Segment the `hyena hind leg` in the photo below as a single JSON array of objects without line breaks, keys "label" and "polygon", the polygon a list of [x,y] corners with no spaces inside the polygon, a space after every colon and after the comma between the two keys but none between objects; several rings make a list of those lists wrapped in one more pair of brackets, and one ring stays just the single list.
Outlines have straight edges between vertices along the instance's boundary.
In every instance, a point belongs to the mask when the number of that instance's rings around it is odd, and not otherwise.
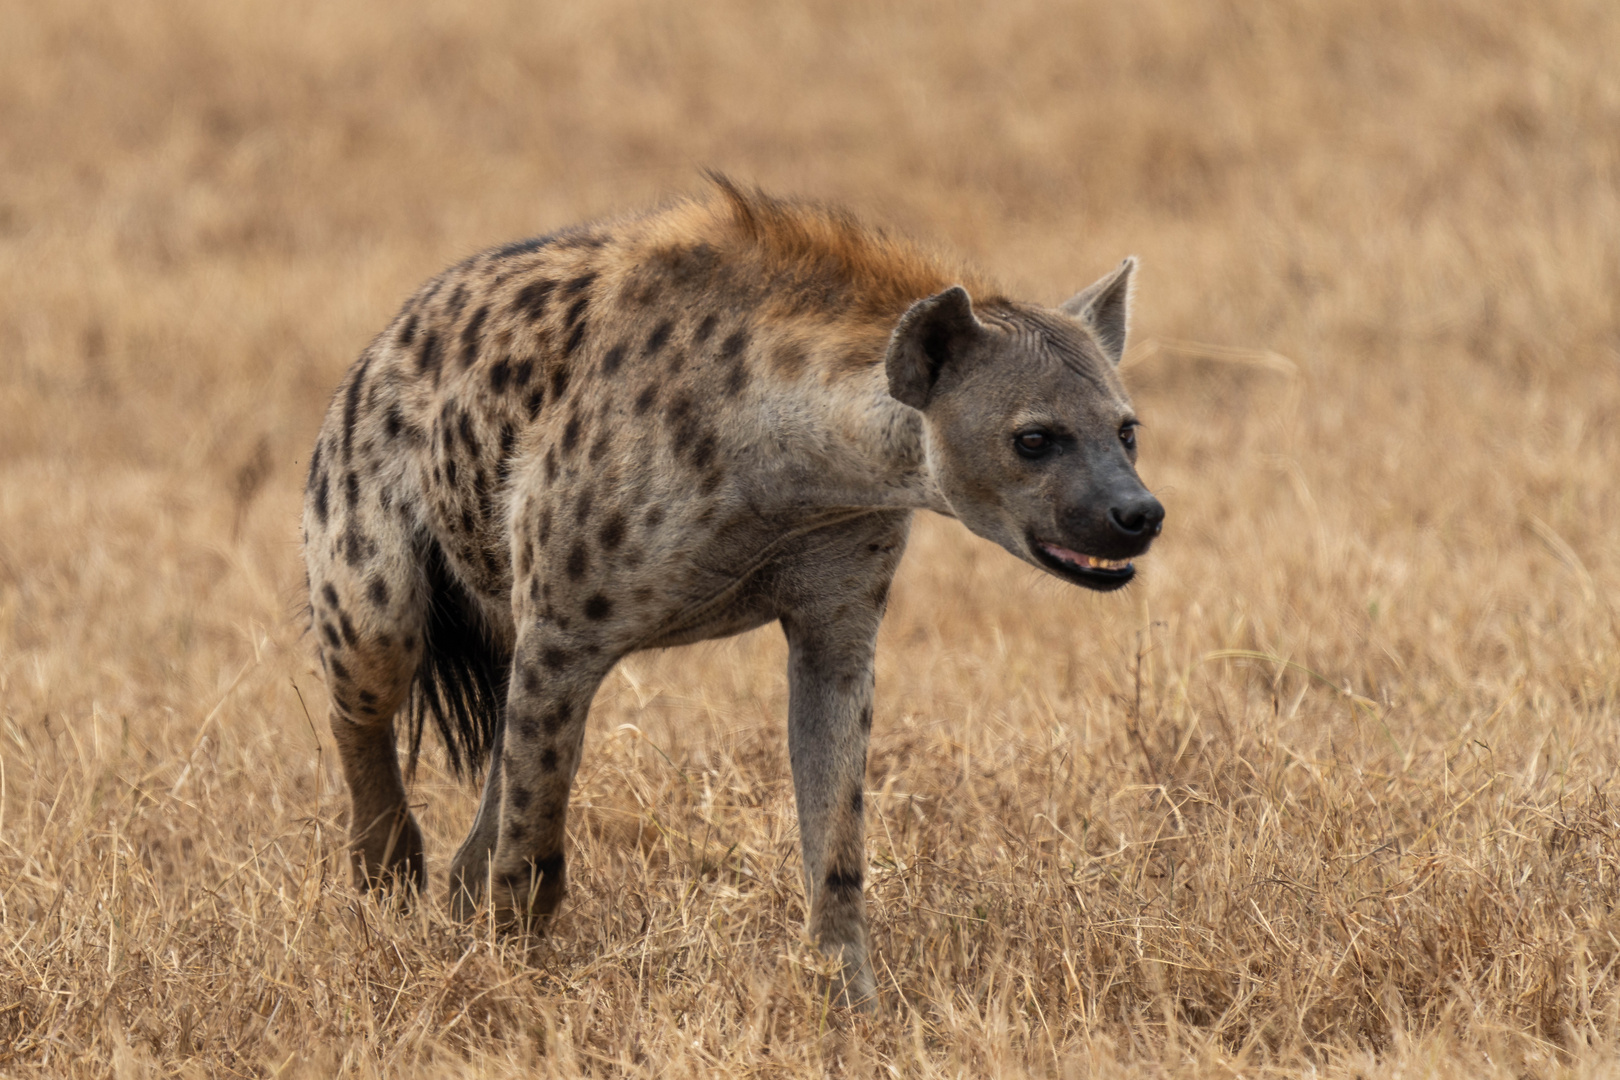
[{"label": "hyena hind leg", "polygon": [[[407,698],[422,655],[426,606],[420,572],[406,537],[375,530],[369,535],[353,532],[357,526],[337,520],[344,515],[334,507],[329,528],[312,529],[306,545],[314,629],[330,698],[330,724],[351,796],[350,845],[356,886],[362,889],[399,883],[417,891],[426,886],[422,834],[408,807],[397,749],[394,717]],[[369,558],[350,558],[354,547]]]}]

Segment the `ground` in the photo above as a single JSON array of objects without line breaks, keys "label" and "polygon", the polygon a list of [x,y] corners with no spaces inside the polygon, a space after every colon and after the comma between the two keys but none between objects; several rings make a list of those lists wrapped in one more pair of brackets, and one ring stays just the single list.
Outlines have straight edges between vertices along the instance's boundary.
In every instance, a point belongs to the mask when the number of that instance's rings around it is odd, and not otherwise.
[{"label": "ground", "polygon": [[[1620,715],[1620,75],[1620,10],[1603,3],[1013,4],[910,9],[862,4],[327,5],[4,0],[0,29],[0,1075],[366,1076],[1247,1075],[1542,1077],[1612,1073],[1620,1018]],[[939,519],[920,519],[881,638],[867,813],[879,1017],[850,1019],[824,1008],[803,917],[785,752],[785,650],[778,630],[627,662],[597,697],[575,804],[573,893],[548,945],[530,958],[444,917],[443,872],[476,801],[429,749],[416,782],[436,894],[408,913],[354,895],[342,851],[344,797],[299,604],[298,489],[327,396],[356,354],[420,280],[478,248],[696,188],[700,166],[843,204],[970,257],[1017,295],[1057,302],[1132,252],[1143,260],[1126,375],[1143,419],[1141,473],[1168,506],[1166,531],[1126,593],[1097,597],[1057,583]]]}]

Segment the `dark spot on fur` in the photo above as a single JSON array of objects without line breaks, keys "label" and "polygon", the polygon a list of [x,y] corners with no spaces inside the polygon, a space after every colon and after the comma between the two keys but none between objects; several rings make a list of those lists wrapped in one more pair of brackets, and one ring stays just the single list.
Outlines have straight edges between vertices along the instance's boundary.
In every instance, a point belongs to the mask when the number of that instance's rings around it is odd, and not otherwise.
[{"label": "dark spot on fur", "polygon": [[488,304],[477,309],[468,322],[461,335],[462,351],[461,362],[463,367],[470,367],[476,359],[481,343],[482,327],[489,313]]},{"label": "dark spot on fur", "polygon": [[540,517],[537,538],[539,545],[543,547],[548,543],[551,526],[551,508],[548,506],[542,510]]},{"label": "dark spot on fur", "polygon": [[467,411],[463,410],[459,416],[458,426],[461,439],[470,458],[476,459],[482,456],[482,447],[475,434],[472,417]]},{"label": "dark spot on fur", "polygon": [[507,790],[508,798],[513,806],[520,810],[526,809],[532,801],[532,793],[526,788],[520,785],[514,784]]},{"label": "dark spot on fur", "polygon": [[322,596],[331,607],[335,609],[339,608],[340,604],[338,595],[333,585],[329,582],[322,586]]},{"label": "dark spot on fur", "polygon": [[397,403],[389,404],[384,416],[384,433],[391,440],[399,440],[406,430],[406,424],[401,411]]},{"label": "dark spot on fur", "polygon": [[569,281],[565,288],[566,294],[576,296],[588,290],[597,279],[597,274],[593,272],[588,272]]},{"label": "dark spot on fur", "polygon": [[[577,349],[581,343],[589,325],[587,321],[579,321],[573,328],[564,346],[564,356],[571,356]],[[583,297],[576,307],[585,302]]]},{"label": "dark spot on fur", "polygon": [[558,756],[555,750],[549,747],[543,751],[539,759],[539,765],[541,770],[545,772],[555,772],[559,763]]},{"label": "dark spot on fur", "polygon": [[571,707],[565,702],[557,705],[544,719],[545,730],[548,734],[555,735],[567,727],[571,719]]},{"label": "dark spot on fur", "polygon": [[414,311],[405,322],[396,337],[395,342],[397,347],[406,348],[413,344],[417,333],[418,317]]},{"label": "dark spot on fur", "polygon": [[567,651],[559,648],[552,647],[544,650],[541,655],[541,663],[550,670],[560,670],[566,666],[570,658]]},{"label": "dark spot on fur", "polygon": [[509,474],[511,465],[512,456],[516,440],[516,429],[508,422],[503,422],[499,437],[499,454],[497,467],[502,480]]},{"label": "dark spot on fur", "polygon": [[369,351],[360,359],[348,388],[344,405],[343,451],[344,461],[350,460],[354,434],[364,383],[372,357]]},{"label": "dark spot on fur", "polygon": [[701,346],[711,337],[718,324],[718,316],[712,313],[705,316],[694,332],[693,341],[694,346]]},{"label": "dark spot on fur", "polygon": [[611,599],[600,593],[592,595],[585,603],[583,611],[586,618],[595,621],[599,621],[608,617],[614,608]]},{"label": "dark spot on fur", "polygon": [[337,628],[329,622],[323,622],[321,625],[322,634],[333,649],[338,649],[342,647],[342,643]]},{"label": "dark spot on fur", "polygon": [[864,706],[859,719],[860,726],[863,731],[870,731],[873,719],[873,709],[871,704],[868,703]]},{"label": "dark spot on fur", "polygon": [[375,556],[377,549],[375,542],[360,531],[357,521],[351,519],[340,541],[346,561],[352,568],[358,568]]},{"label": "dark spot on fur", "polygon": [[339,611],[338,616],[343,640],[351,648],[357,644],[358,639],[357,634],[352,622],[346,612]]},{"label": "dark spot on fur", "polygon": [[420,374],[432,374],[436,378],[442,359],[439,337],[436,331],[430,330],[423,338],[421,347],[417,357],[417,367]]},{"label": "dark spot on fur", "polygon": [[825,879],[826,889],[842,898],[850,898],[860,893],[863,885],[864,873],[860,870],[849,871],[833,870],[828,873]]},{"label": "dark spot on fur", "polygon": [[578,581],[583,579],[589,567],[589,557],[588,552],[583,542],[576,542],[568,555],[565,568],[570,580]]},{"label": "dark spot on fur", "polygon": [[670,351],[667,363],[668,371],[671,376],[677,375],[683,370],[687,355],[685,351],[677,348]]},{"label": "dark spot on fur", "polygon": [[373,577],[369,582],[367,588],[367,594],[373,604],[380,608],[388,606],[389,592],[386,582],[380,577]]},{"label": "dark spot on fur", "polygon": [[364,689],[359,689],[357,694],[360,704],[368,709],[375,706],[378,700],[375,694],[368,690]]},{"label": "dark spot on fur", "polygon": [[460,521],[461,520],[462,531],[467,534],[472,534],[475,530],[476,524],[471,507],[463,507]]},{"label": "dark spot on fur", "polygon": [[605,355],[602,362],[602,373],[607,376],[613,375],[622,363],[626,350],[625,345],[621,343],[612,347]]},{"label": "dark spot on fur", "polygon": [[453,322],[459,317],[468,297],[468,291],[465,282],[460,282],[455,288],[446,305],[445,311],[447,320]]},{"label": "dark spot on fur", "polygon": [[492,258],[497,260],[510,258],[539,250],[551,242],[552,237],[548,235],[509,243],[495,250],[492,254]]},{"label": "dark spot on fur", "polygon": [[577,502],[575,510],[575,517],[576,523],[583,523],[589,516],[592,505],[593,495],[591,488],[587,486],[582,490]]},{"label": "dark spot on fur", "polygon": [[350,673],[340,660],[335,657],[328,657],[328,663],[334,676],[340,680],[347,681],[350,679]]},{"label": "dark spot on fur", "polygon": [[648,587],[643,586],[638,588],[634,591],[633,596],[637,603],[644,604],[649,603],[655,596],[654,590]]},{"label": "dark spot on fur", "polygon": [[497,394],[503,394],[512,376],[512,367],[508,359],[503,358],[497,361],[490,366],[488,373],[488,381],[491,391]]},{"label": "dark spot on fur", "polygon": [[663,509],[660,505],[653,505],[647,512],[645,519],[646,527],[650,530],[655,529],[661,524],[664,519],[665,513]]},{"label": "dark spot on fur", "polygon": [[548,448],[544,461],[544,469],[547,482],[550,483],[555,482],[558,471],[558,467],[554,448]]},{"label": "dark spot on fur", "polygon": [[515,363],[512,367],[512,382],[515,387],[527,387],[533,375],[534,361],[530,357]]},{"label": "dark spot on fur", "polygon": [[713,493],[723,481],[725,475],[721,469],[715,468],[706,473],[699,487],[700,494],[707,496]]},{"label": "dark spot on fur", "polygon": [[588,295],[579,296],[572,302],[565,314],[564,325],[565,329],[572,329],[582,322],[585,310],[592,298]]},{"label": "dark spot on fur", "polygon": [[352,512],[357,509],[359,501],[359,488],[358,475],[351,470],[345,473],[344,483],[346,507]]},{"label": "dark spot on fur", "polygon": [[603,430],[590,449],[588,458],[591,463],[599,462],[605,455],[611,444],[611,429],[604,426]]},{"label": "dark spot on fur", "polygon": [[565,870],[565,860],[563,854],[559,853],[551,856],[536,858],[533,863],[535,874],[538,880],[554,886],[560,884]]},{"label": "dark spot on fur", "polygon": [[672,332],[673,324],[671,320],[664,320],[650,334],[645,345],[644,354],[649,357],[654,355],[662,349],[668,340]]},{"label": "dark spot on fur", "polygon": [[327,524],[329,519],[328,499],[329,495],[329,475],[322,470],[314,491],[314,508],[317,518],[323,526]]},{"label": "dark spot on fur", "polygon": [[717,445],[715,437],[712,433],[706,432],[691,445],[691,462],[694,467],[701,470],[707,467],[713,459]]},{"label": "dark spot on fur", "polygon": [[581,417],[576,413],[571,415],[565,426],[560,445],[564,454],[570,454],[577,444],[581,430]]},{"label": "dark spot on fur", "polygon": [[522,691],[529,696],[536,696],[540,694],[543,685],[539,674],[531,667],[525,666],[520,679]]},{"label": "dark spot on fur", "polygon": [[728,396],[737,396],[747,385],[749,381],[746,353],[748,335],[745,330],[739,329],[728,336],[721,346],[720,355],[729,366],[726,377],[725,389]]},{"label": "dark spot on fur", "polygon": [[565,366],[558,366],[553,372],[551,378],[551,395],[554,401],[560,400],[566,392],[570,378],[570,369]]},{"label": "dark spot on fur", "polygon": [[639,415],[645,415],[656,402],[658,390],[656,384],[648,384],[638,396],[634,404],[635,412]]},{"label": "dark spot on fur", "polygon": [[537,387],[529,393],[525,406],[529,420],[533,421],[538,415],[543,405],[544,393],[543,389]]},{"label": "dark spot on fur", "polygon": [[856,817],[862,817],[864,810],[864,793],[858,785],[852,794],[850,801],[850,806],[851,810]]},{"label": "dark spot on fur", "polygon": [[615,513],[603,524],[599,533],[598,540],[604,550],[611,551],[617,549],[624,539],[626,524],[624,516],[619,513]]},{"label": "dark spot on fur", "polygon": [[453,459],[445,461],[444,468],[445,480],[447,485],[451,487],[455,486],[457,482],[457,462]]},{"label": "dark spot on fur", "polygon": [[555,289],[556,282],[548,279],[542,279],[530,283],[520,290],[514,300],[514,310],[522,314],[531,322],[537,322],[543,318],[551,292]]}]

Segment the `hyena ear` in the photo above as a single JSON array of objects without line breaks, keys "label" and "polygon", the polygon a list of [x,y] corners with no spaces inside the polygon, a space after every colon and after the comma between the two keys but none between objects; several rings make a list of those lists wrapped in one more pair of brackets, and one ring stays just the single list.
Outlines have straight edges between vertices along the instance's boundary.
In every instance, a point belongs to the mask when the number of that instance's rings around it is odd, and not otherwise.
[{"label": "hyena ear", "polygon": [[1119,364],[1124,352],[1128,325],[1132,276],[1138,262],[1133,256],[1125,258],[1115,270],[1079,292],[1060,307],[1063,312],[1077,319],[1089,328],[1112,363]]},{"label": "hyena ear", "polygon": [[896,400],[920,410],[927,406],[942,371],[948,363],[963,356],[988,331],[974,314],[970,297],[964,288],[958,285],[914,303],[899,320],[891,336],[885,361],[890,393]]}]

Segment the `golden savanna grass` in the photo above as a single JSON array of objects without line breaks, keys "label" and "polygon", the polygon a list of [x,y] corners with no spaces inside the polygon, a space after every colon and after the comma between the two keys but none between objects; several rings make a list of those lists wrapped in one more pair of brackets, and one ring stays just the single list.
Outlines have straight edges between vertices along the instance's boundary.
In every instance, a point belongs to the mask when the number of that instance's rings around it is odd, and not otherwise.
[{"label": "golden savanna grass", "polygon": [[[0,1074],[24,1076],[1257,1076],[1596,1076],[1620,1072],[1620,495],[1620,8],[1605,0],[1042,3],[961,4],[402,3],[2,0],[0,31]],[[939,519],[919,520],[881,642],[869,797],[869,889],[883,1010],[871,1022],[828,1011],[807,942],[785,751],[785,649],[778,631],[628,661],[598,696],[571,820],[572,895],[548,942],[531,958],[443,915],[444,866],[475,805],[430,752],[413,789],[430,843],[433,901],[402,913],[351,891],[343,850],[345,799],[302,620],[297,522],[302,473],[324,405],[341,372],[417,282],[477,248],[695,189],[705,165],[780,191],[828,199],[967,256],[1019,295],[1056,302],[1133,252],[1144,261],[1127,374],[1145,422],[1142,474],[1168,506],[1167,530],[1124,595],[1068,589]]]}]

